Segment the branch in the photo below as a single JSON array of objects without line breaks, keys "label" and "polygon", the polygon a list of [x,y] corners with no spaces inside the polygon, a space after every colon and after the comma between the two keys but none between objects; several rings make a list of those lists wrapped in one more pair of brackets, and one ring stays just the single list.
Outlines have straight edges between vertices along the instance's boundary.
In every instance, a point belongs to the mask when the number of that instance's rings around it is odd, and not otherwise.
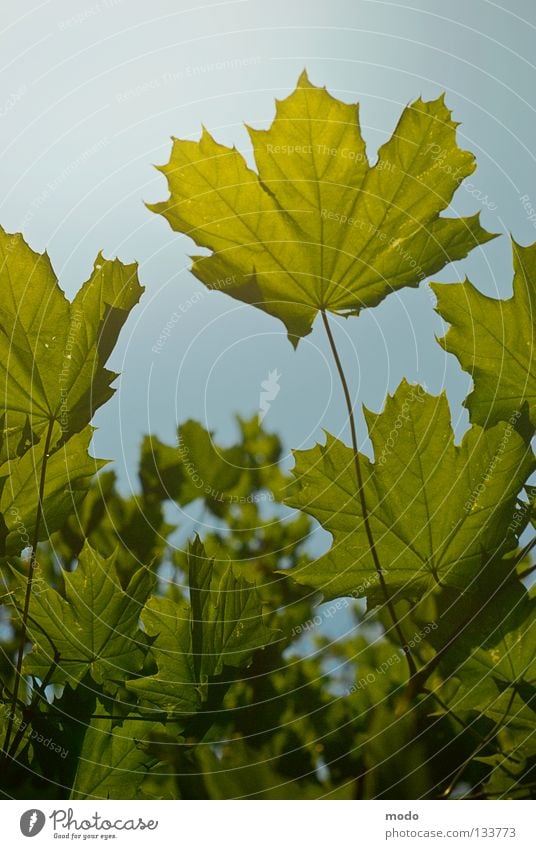
[{"label": "branch", "polygon": [[47,463],[55,420],[51,418],[49,422],[44,445],[44,449],[40,477],[34,536],[26,586],[21,629],[16,665],[14,686],[10,712],[3,747],[3,752],[2,756],[5,760],[8,756],[15,717],[15,712],[18,700],[22,675],[22,668],[28,628],[29,609],[33,582],[37,565],[37,549],[43,512],[43,505]]}]

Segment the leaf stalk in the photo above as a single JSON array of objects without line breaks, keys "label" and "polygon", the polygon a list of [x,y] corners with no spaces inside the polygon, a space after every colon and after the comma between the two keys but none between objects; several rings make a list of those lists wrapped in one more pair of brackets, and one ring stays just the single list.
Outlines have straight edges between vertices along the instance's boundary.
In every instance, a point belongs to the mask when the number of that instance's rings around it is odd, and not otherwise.
[{"label": "leaf stalk", "polygon": [[357,435],[354,412],[348,385],[343,367],[325,309],[323,307],[321,315],[340,380],[347,408],[349,421],[354,459],[354,464],[358,485],[358,491],[364,526],[373,562],[391,619],[406,659],[410,678],[416,674],[417,669],[409,647],[407,644],[387,586],[374,540],[370,523],[370,518],[365,495],[362,468],[358,448]]},{"label": "leaf stalk", "polygon": [[17,656],[14,685],[3,748],[2,758],[6,759],[9,755],[10,744],[15,720],[15,713],[18,701],[22,676],[22,668],[28,629],[29,610],[33,583],[37,566],[37,549],[43,512],[43,505],[47,465],[55,419],[50,419],[45,439],[43,457],[41,467],[37,508],[31,556],[29,564],[22,617],[19,644]]}]

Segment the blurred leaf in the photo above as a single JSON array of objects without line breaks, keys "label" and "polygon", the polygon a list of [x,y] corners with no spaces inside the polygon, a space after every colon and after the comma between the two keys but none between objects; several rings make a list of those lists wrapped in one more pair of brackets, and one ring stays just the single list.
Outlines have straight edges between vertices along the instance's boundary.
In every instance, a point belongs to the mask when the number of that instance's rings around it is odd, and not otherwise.
[{"label": "blurred leaf", "polygon": [[251,799],[266,800],[289,799],[318,799],[328,794],[331,799],[351,799],[353,788],[351,784],[339,788],[333,788],[321,784],[315,780],[315,776],[305,775],[297,782],[277,773],[277,763],[267,758],[260,757],[258,752],[251,749],[241,740],[235,740],[227,745],[222,758],[218,759],[210,750],[204,749],[198,755],[210,799]]},{"label": "blurred leaf", "polygon": [[188,553],[189,579],[191,607],[165,599],[152,599],[142,617],[146,631],[154,639],[149,653],[158,667],[157,674],[128,682],[128,688],[152,705],[168,712],[183,714],[195,711],[206,701],[211,682],[223,673],[226,667],[238,667],[250,664],[255,651],[269,645],[277,636],[264,623],[261,602],[254,586],[249,585],[241,576],[236,577],[230,564],[221,577],[213,571],[213,562],[207,557],[202,543],[196,538]]},{"label": "blurred leaf", "polygon": [[180,426],[177,452],[181,462],[183,481],[178,503],[185,504],[203,496],[210,503],[224,501],[236,492],[243,473],[241,466],[244,456],[240,446],[235,446],[228,449],[221,448],[215,444],[212,433],[206,430],[197,422],[190,420]]},{"label": "blurred leaf", "polygon": [[192,618],[192,646],[196,679],[202,683],[211,676],[219,675],[225,667],[238,667],[249,661],[253,652],[270,644],[277,636],[264,623],[261,601],[255,588],[247,583],[241,576],[236,577],[230,564],[220,578],[214,574],[211,560],[207,557],[201,542],[197,538],[190,549],[188,560]]}]

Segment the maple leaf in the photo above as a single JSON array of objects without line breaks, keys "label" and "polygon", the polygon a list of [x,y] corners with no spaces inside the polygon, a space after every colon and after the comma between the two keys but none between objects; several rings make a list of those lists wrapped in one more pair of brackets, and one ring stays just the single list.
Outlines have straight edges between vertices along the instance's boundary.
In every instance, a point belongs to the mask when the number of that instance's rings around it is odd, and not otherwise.
[{"label": "maple leaf", "polygon": [[165,710],[185,714],[194,712],[206,698],[209,679],[216,677],[227,667],[249,666],[254,652],[270,644],[276,635],[264,622],[261,599],[255,586],[249,583],[240,575],[236,576],[231,563],[220,574],[214,567],[213,560],[207,557],[203,544],[196,536],[187,553],[191,605],[177,604],[168,599],[152,598],[142,616],[146,629],[154,638],[150,653],[159,667],[156,675],[127,682],[127,688],[149,703]]},{"label": "maple leaf", "polygon": [[70,796],[71,800],[90,799],[145,799],[141,786],[156,759],[147,752],[146,742],[152,733],[163,728],[156,723],[149,723],[134,717],[127,716],[120,720],[105,717],[110,708],[107,704],[96,701],[99,718],[93,718],[85,731]]},{"label": "maple leaf", "polygon": [[[140,670],[146,650],[147,640],[138,627],[139,615],[154,585],[154,577],[146,568],[140,568],[134,573],[126,590],[122,589],[115,567],[115,554],[105,560],[86,543],[80,555],[78,566],[72,573],[64,572],[65,597],[45,584],[35,582],[30,607],[30,631],[34,646],[25,659],[24,672],[57,683],[69,683],[74,687],[89,672],[95,682],[119,680]],[[22,585],[17,594],[22,600]]]},{"label": "maple leaf", "polygon": [[[365,411],[375,462],[360,454],[370,527],[387,587],[398,597],[417,598],[436,584],[464,589],[479,572],[483,559],[515,548],[517,538],[513,526],[506,530],[516,506],[517,496],[534,467],[534,458],[524,438],[505,422],[487,431],[475,425],[465,434],[460,446],[455,446],[446,396],[434,397],[403,381],[393,397],[389,397],[381,414]],[[312,515],[334,536],[331,550],[321,558],[293,572],[294,580],[322,591],[326,599],[342,595],[366,596],[375,603],[383,602],[363,518],[353,450],[328,434],[326,445],[296,453],[295,483],[287,503]]]},{"label": "maple leaf", "polygon": [[70,304],[60,288],[48,256],[34,252],[19,234],[9,235],[0,227],[0,286],[2,293],[0,312],[0,391],[2,400],[3,426],[0,436],[0,459],[20,455],[42,436],[51,421],[55,423],[53,447],[88,425],[96,409],[113,395],[111,384],[118,375],[104,367],[129,312],[138,301],[143,291],[137,280],[137,265],[124,265],[118,260],[106,260],[99,254],[89,278]]},{"label": "maple leaf", "polygon": [[[42,520],[39,525],[39,540],[47,539],[62,526],[69,515],[76,515],[90,486],[91,479],[107,462],[93,458],[88,454],[88,447],[95,429],[88,426],[55,451],[47,460],[47,472],[42,501]],[[38,482],[43,458],[39,446],[32,446],[23,456],[5,462],[0,468],[0,554],[17,554],[31,545],[39,501]]]},{"label": "maple leaf", "polygon": [[475,600],[476,610],[462,629],[458,626],[456,606],[452,603],[442,616],[441,628],[432,636],[439,648],[447,633],[457,633],[456,639],[448,642],[439,666],[445,680],[456,679],[458,683],[452,694],[452,704],[457,713],[474,712],[486,715],[502,726],[505,737],[511,743],[516,741],[526,747],[531,737],[534,751],[536,723],[536,633],[535,600],[519,582],[511,581],[492,592],[488,586],[488,595]]},{"label": "maple leaf", "polygon": [[437,297],[437,311],[451,326],[440,342],[445,350],[455,355],[463,369],[473,376],[474,388],[464,403],[469,410],[472,421],[488,426],[518,416],[524,404],[528,405],[532,423],[536,428],[536,244],[524,248],[512,240],[514,275],[512,296],[504,301],[481,294],[467,279],[464,283],[448,284],[430,284]]},{"label": "maple leaf", "polygon": [[216,142],[205,128],[199,142],[174,139],[169,163],[159,168],[167,177],[170,199],[148,207],[166,218],[174,230],[189,235],[198,245],[211,251],[210,256],[194,256],[192,271],[208,288],[224,291],[283,320],[294,345],[309,332],[319,309],[343,315],[357,315],[362,308],[375,306],[391,292],[411,286],[494,237],[480,227],[478,215],[465,218],[442,217],[458,186],[475,168],[474,156],[456,145],[456,125],[442,98],[425,103],[420,99],[404,109],[392,137],[380,148],[376,165],[370,166],[359,124],[358,107],[335,99],[325,89],[312,85],[304,71],[293,94],[277,103],[276,117],[269,130],[249,129],[258,173],[249,168],[239,152]]}]

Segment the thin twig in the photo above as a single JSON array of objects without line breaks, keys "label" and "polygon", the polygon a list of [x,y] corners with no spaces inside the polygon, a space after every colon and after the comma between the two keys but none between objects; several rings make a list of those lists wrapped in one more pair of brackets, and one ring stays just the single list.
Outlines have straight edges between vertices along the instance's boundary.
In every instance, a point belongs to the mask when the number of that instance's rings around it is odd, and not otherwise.
[{"label": "thin twig", "polygon": [[42,517],[47,464],[51,441],[55,420],[50,419],[45,440],[43,458],[41,468],[34,536],[26,586],[20,637],[17,658],[13,693],[10,712],[3,747],[3,758],[8,756],[15,718],[15,711],[17,706],[22,676],[22,669],[27,633],[27,628],[33,581],[37,564],[37,548],[39,540],[40,528]]},{"label": "thin twig", "polygon": [[[533,537],[520,551],[517,556],[517,562],[521,563],[525,558],[532,550],[536,544],[536,537]],[[536,563],[534,563],[518,575],[519,580],[522,580],[529,576],[536,570]]]}]

